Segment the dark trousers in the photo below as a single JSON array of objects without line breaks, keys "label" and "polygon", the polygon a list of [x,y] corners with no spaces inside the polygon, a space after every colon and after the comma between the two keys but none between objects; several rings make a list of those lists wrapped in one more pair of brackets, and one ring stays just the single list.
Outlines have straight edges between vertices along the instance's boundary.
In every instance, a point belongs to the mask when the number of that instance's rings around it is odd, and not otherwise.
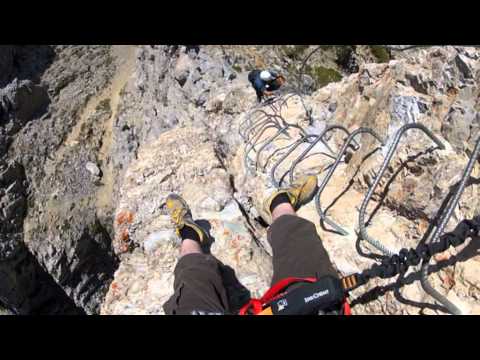
[{"label": "dark trousers", "polygon": [[[284,215],[274,221],[268,230],[268,239],[273,251],[273,273],[272,284],[288,277],[320,277],[328,275],[338,276],[320,239],[313,223],[297,216],[291,215]],[[174,294],[164,305],[165,314],[225,314],[232,313],[229,303],[220,268],[221,264],[213,256],[205,254],[191,254],[181,257],[175,269]]]}]

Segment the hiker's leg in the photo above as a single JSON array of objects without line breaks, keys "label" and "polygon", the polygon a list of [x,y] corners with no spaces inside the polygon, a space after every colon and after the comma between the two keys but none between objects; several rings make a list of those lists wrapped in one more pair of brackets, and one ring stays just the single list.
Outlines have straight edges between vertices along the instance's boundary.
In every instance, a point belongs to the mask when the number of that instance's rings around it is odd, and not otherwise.
[{"label": "hiker's leg", "polygon": [[229,313],[227,295],[220,272],[218,261],[213,256],[202,253],[199,242],[185,238],[182,242],[181,255],[174,272],[174,294],[164,305],[165,313],[170,315],[177,314],[222,314]]},{"label": "hiker's leg", "polygon": [[180,256],[182,257],[189,254],[193,254],[197,253],[201,254],[202,252],[200,245],[197,241],[189,239],[184,239],[186,240],[183,240],[181,245]]},{"label": "hiker's leg", "polygon": [[218,260],[202,252],[201,244],[206,244],[210,235],[198,224],[193,220],[191,211],[185,200],[179,195],[173,193],[167,196],[165,204],[178,235],[183,239],[180,252],[181,256],[174,271],[174,294],[164,305],[164,311],[169,314],[228,313],[228,303]]},{"label": "hiker's leg", "polygon": [[284,202],[274,207],[274,208],[272,212],[272,220],[274,224],[275,220],[284,215],[296,215],[296,213],[292,205],[286,202]]},{"label": "hiker's leg", "polygon": [[257,101],[259,103],[261,102],[263,97],[263,93],[261,91],[257,90],[256,89]]},{"label": "hiker's leg", "polygon": [[288,277],[320,277],[328,274],[338,277],[313,223],[296,215],[293,207],[287,203],[281,203],[272,210],[272,216],[273,222],[268,231],[267,238],[273,250],[273,273],[272,284]]}]

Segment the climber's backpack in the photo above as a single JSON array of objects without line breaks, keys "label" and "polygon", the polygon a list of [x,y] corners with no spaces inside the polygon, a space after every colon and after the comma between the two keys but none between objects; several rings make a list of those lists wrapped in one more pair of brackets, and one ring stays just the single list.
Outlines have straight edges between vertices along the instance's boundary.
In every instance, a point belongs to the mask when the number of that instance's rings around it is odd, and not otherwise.
[{"label": "climber's backpack", "polygon": [[[282,280],[275,284],[259,299],[251,299],[247,304],[243,306],[239,313],[241,315],[253,314],[257,315],[309,315],[322,313],[324,314],[333,313],[339,310],[346,315],[351,315],[349,306],[346,300],[346,295],[341,280],[332,276],[326,276],[319,279],[313,278],[300,278],[290,277]],[[290,285],[304,283],[288,292],[284,292]]]}]

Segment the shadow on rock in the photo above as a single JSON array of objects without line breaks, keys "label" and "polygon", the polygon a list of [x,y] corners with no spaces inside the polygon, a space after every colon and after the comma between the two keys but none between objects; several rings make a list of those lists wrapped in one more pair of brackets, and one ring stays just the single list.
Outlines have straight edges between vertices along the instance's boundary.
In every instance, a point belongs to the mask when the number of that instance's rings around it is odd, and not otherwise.
[{"label": "shadow on rock", "polygon": [[2,45],[0,48],[0,88],[5,86],[16,78],[22,80],[29,79],[36,83],[40,83],[40,78],[53,61],[55,57],[55,52],[50,45]]},{"label": "shadow on rock", "polygon": [[[74,229],[69,233],[72,238],[76,238],[75,254],[65,255],[58,258],[58,262],[63,262],[70,263],[70,268],[65,268],[60,272],[56,269],[50,271],[57,272],[58,282],[62,287],[72,293],[70,296],[74,298],[76,302],[80,304],[87,314],[97,314],[109,285],[113,279],[114,273],[117,270],[119,262],[114,253],[111,239],[107,231],[98,219],[94,219],[92,223],[82,224],[70,224]],[[74,259],[80,259],[76,262]]]},{"label": "shadow on rock", "polygon": [[23,243],[16,250],[16,257],[0,262],[0,304],[14,313],[22,315],[51,315],[55,314],[72,315],[83,315],[86,313],[82,309],[75,304],[55,281],[43,268]]}]

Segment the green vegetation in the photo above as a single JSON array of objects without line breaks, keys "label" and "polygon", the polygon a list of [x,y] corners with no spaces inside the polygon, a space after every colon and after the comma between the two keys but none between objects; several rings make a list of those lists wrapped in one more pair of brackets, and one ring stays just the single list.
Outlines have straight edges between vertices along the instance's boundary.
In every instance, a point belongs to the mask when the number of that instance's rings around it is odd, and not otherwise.
[{"label": "green vegetation", "polygon": [[291,64],[288,64],[286,68],[287,72],[293,74],[297,72],[298,70],[294,64],[293,63],[289,63]]},{"label": "green vegetation", "polygon": [[327,85],[328,83],[340,81],[342,79],[342,75],[334,69],[328,68],[321,66],[311,66],[307,65],[304,72],[313,78],[318,87],[322,87]]},{"label": "green vegetation", "polygon": [[64,221],[61,227],[63,233],[68,232],[71,228],[71,226],[69,222],[68,221]]},{"label": "green vegetation", "polygon": [[327,51],[325,50],[329,50],[336,47],[335,45],[320,45],[320,47],[321,49]]},{"label": "green vegetation", "polygon": [[112,45],[107,45],[105,48],[106,55],[105,58],[105,64],[106,66],[110,66],[113,62],[114,64],[114,58],[111,52],[112,51],[111,46]]},{"label": "green vegetation", "polygon": [[241,69],[240,65],[236,64],[233,64],[232,67],[235,71],[240,73],[241,71],[242,73],[242,67]]},{"label": "green vegetation", "polygon": [[104,228],[97,218],[94,223],[89,224],[89,230],[90,234],[94,235],[96,234],[100,234],[104,232]]},{"label": "green vegetation", "polygon": [[301,60],[304,53],[308,48],[310,46],[306,45],[294,45],[292,46],[282,46],[282,50],[284,54],[288,57],[293,60]]},{"label": "green vegetation", "polygon": [[336,58],[337,58],[335,62],[340,65],[343,66],[348,63],[349,60],[352,55],[352,52],[354,52],[354,50],[353,46],[344,45],[340,45],[335,47],[336,54]]},{"label": "green vegetation", "polygon": [[[330,66],[325,64],[319,65],[322,63],[317,59],[329,59],[333,54],[336,58],[335,62],[341,67],[344,63],[348,63],[354,48],[352,46],[336,45],[318,45],[314,46],[303,45],[278,46],[279,51],[278,55],[287,57],[292,60],[287,63],[285,68],[289,76],[293,79],[300,81],[300,76],[299,71],[301,70],[303,74],[310,76],[313,80],[315,84],[314,88],[319,88],[327,85],[328,83],[340,81],[342,78],[342,74],[336,70],[336,66]],[[307,57],[309,57],[307,63],[303,63]],[[313,52],[318,55],[310,56]]]},{"label": "green vegetation", "polygon": [[111,110],[110,103],[110,99],[105,99],[101,101],[100,101],[97,106],[96,109],[97,111],[101,111],[110,112]]},{"label": "green vegetation", "polygon": [[379,63],[383,63],[387,62],[391,59],[390,54],[386,47],[379,45],[369,45],[370,49],[373,55],[376,59],[378,64]]}]

